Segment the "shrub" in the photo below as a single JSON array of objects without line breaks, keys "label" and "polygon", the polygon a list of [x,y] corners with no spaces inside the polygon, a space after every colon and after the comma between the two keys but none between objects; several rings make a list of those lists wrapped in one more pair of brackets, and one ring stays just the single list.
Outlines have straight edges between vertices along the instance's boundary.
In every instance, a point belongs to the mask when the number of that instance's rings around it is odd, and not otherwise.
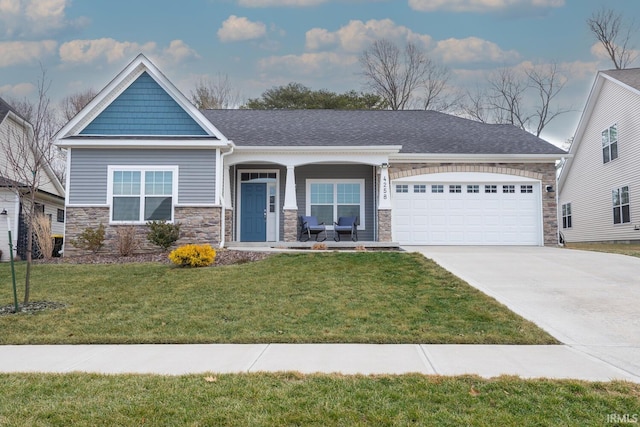
[{"label": "shrub", "polygon": [[117,228],[116,235],[117,245],[119,254],[124,257],[132,255],[140,247],[140,243],[136,235],[136,226],[121,226]]},{"label": "shrub", "polygon": [[147,226],[149,229],[147,236],[148,240],[155,245],[160,247],[165,251],[179,239],[180,224],[176,223],[172,224],[168,223],[164,220],[147,221]]},{"label": "shrub", "polygon": [[311,249],[314,250],[326,250],[328,249],[328,245],[325,243],[314,243]]},{"label": "shrub", "polygon": [[41,254],[44,259],[50,259],[53,255],[53,239],[51,231],[51,223],[48,217],[43,214],[38,213],[35,217],[32,225],[37,245]]},{"label": "shrub", "polygon": [[182,267],[202,267],[210,265],[215,261],[216,251],[208,244],[203,245],[189,244],[180,247],[174,250],[169,254],[169,258],[173,263]]},{"label": "shrub", "polygon": [[89,250],[96,253],[102,248],[104,244],[105,234],[105,228],[102,223],[96,228],[87,227],[77,238],[70,241],[73,246],[82,249]]}]

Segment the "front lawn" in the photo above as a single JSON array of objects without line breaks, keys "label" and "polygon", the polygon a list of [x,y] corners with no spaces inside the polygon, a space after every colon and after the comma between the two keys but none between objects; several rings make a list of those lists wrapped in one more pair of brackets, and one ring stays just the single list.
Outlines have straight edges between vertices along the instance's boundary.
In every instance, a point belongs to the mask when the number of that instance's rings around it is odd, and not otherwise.
[{"label": "front lawn", "polygon": [[593,426],[636,424],[640,411],[640,385],[625,382],[593,383],[570,380],[524,380],[511,377],[501,377],[489,380],[472,376],[460,377],[446,377],[417,375],[379,376],[300,375],[295,373],[223,375],[209,374],[174,377],[145,375],[101,375],[77,374],[1,374],[0,426],[113,426],[163,425],[242,426],[402,426],[407,425],[446,426]]},{"label": "front lawn", "polygon": [[[280,254],[258,262],[208,268],[184,269],[157,263],[106,265],[33,265],[31,301],[45,300],[67,304],[63,309],[0,316],[0,344],[155,343],[470,343],[493,344],[554,344],[555,339],[419,254],[395,252],[327,253]],[[12,301],[9,264],[3,263],[0,267],[0,305],[10,305]],[[24,273],[24,264],[18,264],[17,269],[20,284]]]},{"label": "front lawn", "polygon": [[564,247],[571,249],[585,250],[603,252],[627,255],[636,257],[640,257],[640,244],[631,244],[597,243],[566,243]]}]

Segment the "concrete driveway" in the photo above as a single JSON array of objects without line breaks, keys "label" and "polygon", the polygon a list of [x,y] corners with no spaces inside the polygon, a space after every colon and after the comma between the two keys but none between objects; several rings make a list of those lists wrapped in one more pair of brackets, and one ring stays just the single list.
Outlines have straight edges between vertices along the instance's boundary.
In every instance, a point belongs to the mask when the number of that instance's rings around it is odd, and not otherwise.
[{"label": "concrete driveway", "polygon": [[640,375],[640,258],[611,254],[546,247],[463,247],[409,246],[402,249],[420,252],[475,287],[498,300],[523,317],[535,323],[565,344],[596,357],[635,375]]}]

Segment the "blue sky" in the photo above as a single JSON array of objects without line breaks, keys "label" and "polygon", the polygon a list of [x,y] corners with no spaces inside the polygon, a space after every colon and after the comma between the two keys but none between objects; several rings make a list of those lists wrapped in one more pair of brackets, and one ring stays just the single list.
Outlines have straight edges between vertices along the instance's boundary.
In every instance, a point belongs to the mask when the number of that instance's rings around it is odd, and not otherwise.
[{"label": "blue sky", "polygon": [[[316,89],[328,89],[333,91],[364,90],[357,57],[375,39],[386,38],[401,44],[410,40],[422,47],[434,60],[447,66],[452,71],[451,86],[464,90],[482,86],[488,74],[502,67],[525,68],[531,64],[557,63],[567,83],[557,103],[573,110],[551,124],[541,136],[558,144],[573,134],[597,70],[611,68],[611,64],[596,47],[584,21],[595,11],[603,7],[612,8],[630,18],[640,17],[640,0],[181,0],[0,0],[0,96],[13,98],[32,97],[42,64],[51,83],[50,95],[53,100],[90,88],[100,90],[140,52],[145,53],[185,95],[189,96],[194,84],[201,79],[226,75],[244,99],[257,97],[267,89],[294,81]],[[633,42],[640,49],[640,35]]]}]

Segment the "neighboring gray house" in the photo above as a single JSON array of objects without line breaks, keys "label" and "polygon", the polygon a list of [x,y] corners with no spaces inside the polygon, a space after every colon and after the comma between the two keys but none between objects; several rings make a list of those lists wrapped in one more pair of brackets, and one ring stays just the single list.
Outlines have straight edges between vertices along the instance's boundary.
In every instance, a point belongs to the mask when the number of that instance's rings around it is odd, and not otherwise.
[{"label": "neighboring gray house", "polygon": [[146,57],[139,55],[96,98],[59,132],[57,144],[68,149],[67,198],[67,239],[100,222],[108,226],[108,239],[112,239],[118,226],[125,224],[143,225],[148,218],[182,222],[183,237],[179,243],[204,242],[223,245],[227,242],[294,242],[297,238],[299,215],[315,215],[330,227],[340,215],[357,215],[359,240],[416,244],[455,245],[553,245],[558,242],[555,191],[555,164],[566,152],[514,126],[485,124],[431,111],[246,110],[197,110]]},{"label": "neighboring gray house", "polygon": [[640,68],[630,69],[601,71],[597,75],[570,148],[571,155],[562,169],[559,179],[559,219],[562,235],[566,242],[640,242]]},{"label": "neighboring gray house", "polygon": [[[14,170],[15,165],[7,161],[7,153],[22,154],[22,144],[29,141],[32,136],[33,130],[32,125],[4,100],[0,97],[0,212],[5,211],[7,215],[0,216],[0,250],[2,254],[1,261],[9,261],[9,253],[8,230],[11,230],[14,250],[14,255],[25,256],[27,236],[23,213],[23,206],[20,195],[25,194],[26,190]],[[40,170],[38,191],[35,197],[37,208],[50,218],[52,235],[61,238],[64,232],[64,222],[65,218],[64,205],[65,191],[50,167],[46,166]],[[33,158],[22,158],[25,168],[33,163]]]}]

